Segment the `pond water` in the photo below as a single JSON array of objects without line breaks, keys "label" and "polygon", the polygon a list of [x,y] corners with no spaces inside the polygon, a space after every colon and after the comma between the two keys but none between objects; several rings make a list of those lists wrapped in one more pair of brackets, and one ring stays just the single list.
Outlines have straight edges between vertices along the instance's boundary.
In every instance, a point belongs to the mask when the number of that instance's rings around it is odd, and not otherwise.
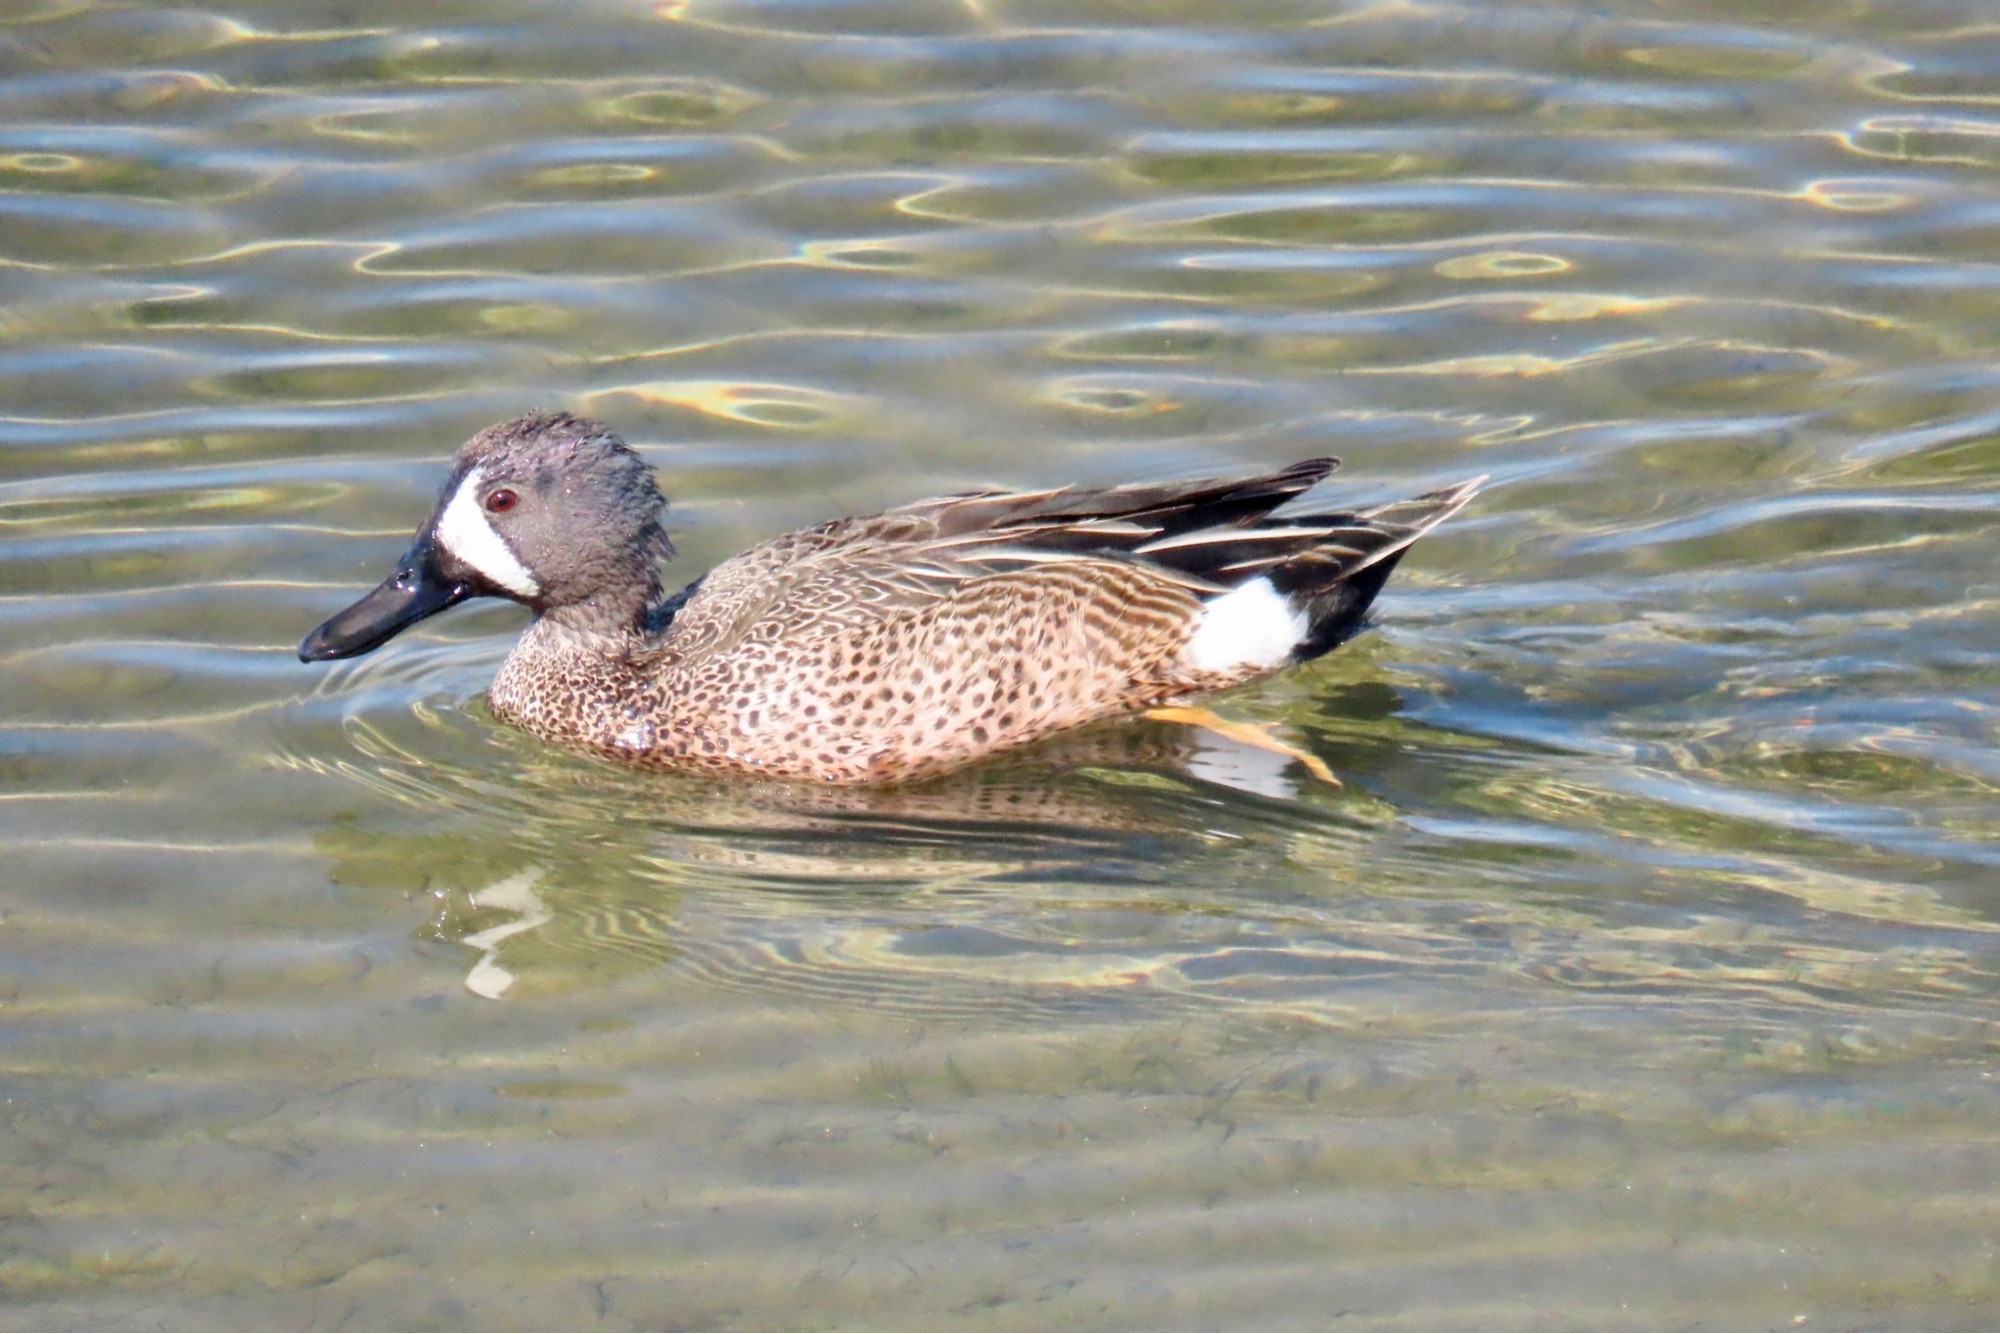
[{"label": "pond water", "polygon": [[[20,1326],[1976,1326],[2000,1309],[2000,20],[1984,0],[1351,0],[544,0],[274,0],[225,8],[8,0],[0,45],[0,1324]],[[1336,655],[1218,702],[1321,756],[1346,786],[1159,722],[1093,728],[932,785],[879,793],[763,788],[630,773],[551,750],[494,721],[480,695],[524,617],[497,602],[458,610],[353,663],[303,667],[291,646],[388,569],[466,434],[537,405],[604,417],[662,470],[683,577],[784,528],[952,490],[1242,472],[1328,451],[1347,461],[1329,494],[1370,500],[1490,472],[1489,491],[1405,562],[1370,634]]]}]

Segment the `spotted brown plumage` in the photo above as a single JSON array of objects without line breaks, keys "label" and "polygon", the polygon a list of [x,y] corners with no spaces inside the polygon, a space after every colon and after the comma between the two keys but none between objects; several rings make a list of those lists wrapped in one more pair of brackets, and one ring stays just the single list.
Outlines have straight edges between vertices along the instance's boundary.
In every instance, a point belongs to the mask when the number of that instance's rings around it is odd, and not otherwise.
[{"label": "spotted brown plumage", "polygon": [[306,637],[299,654],[308,661],[364,653],[412,622],[471,596],[507,596],[537,613],[497,675],[489,697],[496,714],[556,744],[640,765],[840,783],[900,781],[932,775],[1065,729],[1229,687],[1329,650],[1353,634],[1404,551],[1472,498],[1477,480],[1361,511],[1276,515],[1327,476],[1337,461],[1315,458],[1258,478],[951,496],[785,534],[746,550],[671,597],[660,581],[665,503],[647,466],[604,425],[563,414],[538,413],[486,429],[459,449],[433,514],[389,581]]}]

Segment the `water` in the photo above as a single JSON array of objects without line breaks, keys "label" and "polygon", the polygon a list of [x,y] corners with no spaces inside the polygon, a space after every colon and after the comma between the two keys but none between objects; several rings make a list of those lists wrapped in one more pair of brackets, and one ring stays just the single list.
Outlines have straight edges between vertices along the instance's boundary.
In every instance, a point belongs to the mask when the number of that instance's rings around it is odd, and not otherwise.
[{"label": "water", "polygon": [[[1510,4],[971,0],[271,3],[222,9],[12,0],[0,22],[0,1178],[0,1322],[17,1326],[1982,1326],[2000,1320],[2000,648],[2000,26],[1972,0]],[[684,577],[785,527],[955,489],[1244,471],[1331,450],[1361,500],[1492,472],[1491,491],[1405,563],[1368,638],[1220,705],[1320,754],[1347,786],[1156,723],[1104,727],[908,792],[816,793],[631,774],[551,751],[493,721],[479,696],[522,618],[499,604],[459,610],[354,663],[301,667],[290,646],[388,569],[467,433],[538,404],[604,416],[663,470]]]}]

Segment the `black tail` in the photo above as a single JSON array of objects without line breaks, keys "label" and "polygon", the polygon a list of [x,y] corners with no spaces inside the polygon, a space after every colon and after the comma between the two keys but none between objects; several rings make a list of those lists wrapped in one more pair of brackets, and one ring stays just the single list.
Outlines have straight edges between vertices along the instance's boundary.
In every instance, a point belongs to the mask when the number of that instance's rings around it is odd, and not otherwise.
[{"label": "black tail", "polygon": [[1309,634],[1292,653],[1300,662],[1324,654],[1358,633],[1365,625],[1369,610],[1409,546],[1468,504],[1486,478],[1482,477],[1353,514],[1303,517],[1295,521],[1300,526],[1332,530],[1320,543],[1264,571],[1278,591],[1308,612]]},{"label": "black tail", "polygon": [[[1366,628],[1369,610],[1404,553],[1399,551],[1306,601],[1309,620],[1308,636],[1292,652],[1293,661],[1306,661],[1331,651]],[[1274,577],[1273,583],[1282,589],[1283,585]]]}]

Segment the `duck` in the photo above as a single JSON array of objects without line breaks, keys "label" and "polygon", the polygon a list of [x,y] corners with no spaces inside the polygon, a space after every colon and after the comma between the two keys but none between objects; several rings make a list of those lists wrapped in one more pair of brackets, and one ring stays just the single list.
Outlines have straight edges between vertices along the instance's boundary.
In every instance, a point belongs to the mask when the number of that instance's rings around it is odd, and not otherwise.
[{"label": "duck", "polygon": [[1275,513],[1329,476],[1338,460],[1313,457],[1261,476],[954,494],[788,532],[749,547],[672,593],[661,575],[673,548],[664,526],[667,503],[650,466],[606,424],[564,412],[542,410],[481,430],[457,450],[435,504],[392,573],[377,587],[306,634],[296,652],[308,664],[365,655],[415,623],[477,596],[514,600],[534,613],[488,691],[493,714],[551,744],[628,764],[701,774],[827,784],[891,784],[922,780],[1079,726],[1136,714],[1209,726],[1294,755],[1334,782],[1318,759],[1212,714],[1202,699],[1329,652],[1364,628],[1379,591],[1412,544],[1467,505],[1485,477],[1362,509]]}]

